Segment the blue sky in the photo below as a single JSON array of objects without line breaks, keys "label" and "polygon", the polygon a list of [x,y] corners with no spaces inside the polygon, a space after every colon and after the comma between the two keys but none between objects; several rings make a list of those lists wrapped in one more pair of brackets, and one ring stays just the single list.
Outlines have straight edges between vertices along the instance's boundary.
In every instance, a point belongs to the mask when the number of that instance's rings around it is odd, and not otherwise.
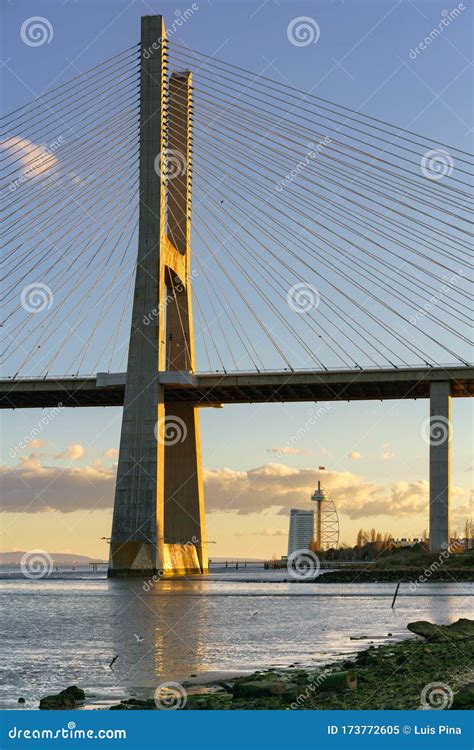
[{"label": "blue sky", "polygon": [[[441,20],[443,9],[450,11],[458,5],[441,2],[321,0],[317,2],[201,0],[197,9],[175,35],[175,40],[220,58],[316,94],[466,150],[471,148],[470,118],[472,109],[470,71],[472,9],[466,1],[460,14],[428,48],[411,58],[410,54]],[[428,413],[428,402],[372,402],[333,405],[299,441],[294,452],[279,456],[275,451],[289,442],[312,408],[310,404],[225,407],[225,411],[206,409],[201,412],[203,464],[208,471],[246,472],[274,462],[302,472],[324,464],[333,475],[334,489],[342,508],[342,538],[351,541],[358,526],[375,526],[404,535],[419,533],[427,525],[417,493],[428,474],[428,448],[420,438],[420,427]],[[9,111],[139,41],[140,16],[162,12],[169,24],[192,3],[95,1],[17,2],[3,4],[3,109]],[[82,471],[94,479],[98,472],[109,496],[113,482],[114,451],[118,446],[121,416],[119,409],[97,410],[66,410],[46,427],[28,469],[33,482],[41,482],[41,471],[63,471],[74,480]],[[8,513],[9,528],[4,541],[5,549],[34,546],[106,555],[106,546],[97,539],[109,534],[110,509],[68,513]],[[250,554],[258,540],[259,554],[284,553],[287,518],[276,498],[273,508],[267,500],[250,515],[246,505],[239,516],[220,513],[216,499],[209,536],[217,541],[216,554]],[[453,400],[453,484],[461,489],[453,501],[464,508],[459,520],[469,512],[471,404],[464,400]],[[3,425],[9,439],[4,462],[10,467],[25,459],[29,451],[10,452],[39,420],[40,412],[26,411],[6,414]],[[407,513],[390,514],[387,502],[379,513],[366,518],[350,516],[350,491],[359,505],[375,486],[389,498],[404,496]],[[321,34],[317,43],[298,48],[287,41],[288,22],[299,15],[316,19]],[[31,16],[47,17],[54,31],[50,43],[31,48],[21,41],[20,27]],[[27,503],[29,491],[19,477],[14,496]],[[282,493],[275,471],[266,492]],[[222,485],[210,487],[210,493],[228,490]],[[306,490],[301,490],[301,505],[308,500]],[[83,446],[83,452],[73,449],[65,453],[70,445]],[[240,524],[239,536],[235,536],[235,523]],[[240,474],[231,481],[247,481]],[[225,422],[228,434],[221,434]]]}]

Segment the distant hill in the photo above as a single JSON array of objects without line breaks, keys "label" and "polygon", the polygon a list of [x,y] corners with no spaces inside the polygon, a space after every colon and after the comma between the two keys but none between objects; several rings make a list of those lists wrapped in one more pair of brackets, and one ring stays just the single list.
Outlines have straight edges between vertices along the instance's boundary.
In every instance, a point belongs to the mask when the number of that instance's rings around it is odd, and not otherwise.
[{"label": "distant hill", "polygon": [[[48,552],[55,564],[71,565],[73,564],[80,565],[87,565],[91,562],[103,562],[96,558],[92,558],[87,556],[69,553],[57,552]],[[25,551],[14,551],[10,552],[0,552],[0,566],[11,566],[20,565],[23,555],[25,555]]]}]

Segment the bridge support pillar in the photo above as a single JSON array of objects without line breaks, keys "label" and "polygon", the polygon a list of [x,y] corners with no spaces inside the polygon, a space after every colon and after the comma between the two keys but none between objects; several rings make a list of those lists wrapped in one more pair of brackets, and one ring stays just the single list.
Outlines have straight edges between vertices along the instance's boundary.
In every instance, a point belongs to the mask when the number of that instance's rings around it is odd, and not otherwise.
[{"label": "bridge support pillar", "polygon": [[430,489],[430,521],[429,528],[430,548],[431,552],[440,552],[448,547],[450,540],[450,446],[451,434],[450,411],[450,394],[451,388],[449,382],[433,381],[430,386],[430,427],[429,431],[430,439],[430,469],[429,473]]},{"label": "bridge support pillar", "polygon": [[164,25],[161,16],[142,17],[142,44],[140,110],[140,193],[139,242],[121,436],[108,573],[110,577],[178,575],[207,572],[204,506],[198,416],[195,405],[165,403],[164,390],[158,381],[159,373],[168,370],[195,371],[191,286],[190,249],[191,128],[191,74],[187,71],[171,75],[167,86]]},{"label": "bridge support pillar", "polygon": [[161,16],[142,17],[141,36],[140,127],[140,195],[138,252],[122,422],[108,573],[112,577],[153,575],[164,566],[164,482],[159,467],[164,461],[164,446],[156,440],[156,425],[164,419],[164,404],[163,389],[158,382],[158,370],[164,367],[163,348],[160,344],[164,337],[164,319],[159,313],[159,300],[164,296],[164,280],[160,267],[160,253],[165,231],[164,179],[154,159],[164,151],[165,133],[163,116],[166,86],[164,56],[164,24]]}]

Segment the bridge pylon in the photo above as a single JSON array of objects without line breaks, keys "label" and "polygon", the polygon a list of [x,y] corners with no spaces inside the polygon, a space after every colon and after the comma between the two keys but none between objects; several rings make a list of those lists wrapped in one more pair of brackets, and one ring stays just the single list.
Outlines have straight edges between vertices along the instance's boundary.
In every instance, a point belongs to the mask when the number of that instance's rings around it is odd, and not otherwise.
[{"label": "bridge pylon", "polygon": [[139,242],[123,414],[108,573],[110,577],[173,575],[208,572],[198,410],[194,405],[166,403],[159,375],[163,371],[194,372],[195,364],[191,287],[190,245],[191,143],[191,72],[185,71],[167,77],[165,28],[162,16],[142,17],[141,36],[140,142],[140,185]]}]

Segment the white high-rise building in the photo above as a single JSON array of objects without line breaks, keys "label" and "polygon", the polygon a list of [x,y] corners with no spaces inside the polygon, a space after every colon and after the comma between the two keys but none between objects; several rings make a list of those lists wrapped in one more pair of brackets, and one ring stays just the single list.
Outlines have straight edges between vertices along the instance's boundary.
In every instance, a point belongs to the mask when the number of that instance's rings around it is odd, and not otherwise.
[{"label": "white high-rise building", "polygon": [[314,510],[291,509],[290,514],[289,536],[288,543],[288,557],[295,551],[309,549],[310,545],[314,538]]}]

